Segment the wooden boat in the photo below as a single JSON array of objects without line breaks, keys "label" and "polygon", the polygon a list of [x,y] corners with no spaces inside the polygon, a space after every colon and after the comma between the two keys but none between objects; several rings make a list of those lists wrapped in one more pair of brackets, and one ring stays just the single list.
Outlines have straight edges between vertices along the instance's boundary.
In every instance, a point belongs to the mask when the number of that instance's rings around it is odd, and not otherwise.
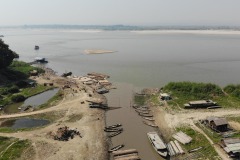
[{"label": "wooden boat", "polygon": [[142,107],[136,109],[134,110],[143,111],[150,111],[150,109],[146,108],[140,108]]},{"label": "wooden boat", "polygon": [[152,118],[148,117],[142,117],[143,119],[151,121],[156,121]]},{"label": "wooden boat", "polygon": [[159,127],[153,123],[154,122],[150,123],[145,121],[142,122],[147,125],[153,127],[157,127],[155,128]]},{"label": "wooden boat", "polygon": [[135,110],[136,112],[145,114],[149,114],[149,111],[140,111],[136,109]]},{"label": "wooden boat", "polygon": [[123,131],[123,129],[121,128],[113,128],[111,129],[104,129],[105,132],[114,132]]},{"label": "wooden boat", "polygon": [[140,107],[136,105],[131,106],[136,109],[138,109]]},{"label": "wooden boat", "polygon": [[34,49],[37,50],[39,50],[40,47],[36,45],[35,45]]},{"label": "wooden boat", "polygon": [[114,151],[116,151],[124,147],[123,143],[122,145],[118,145],[114,147],[107,151],[110,153]]},{"label": "wooden boat", "polygon": [[151,143],[153,147],[159,155],[163,157],[167,157],[168,154],[166,145],[156,132],[148,132],[147,135],[149,139],[149,140]]},{"label": "wooden boat", "polygon": [[122,133],[122,131],[117,131],[119,132],[116,132],[112,134],[109,135],[109,137],[113,137],[118,135]]},{"label": "wooden boat", "polygon": [[153,117],[153,115],[147,114],[139,113],[140,116],[145,117]]},{"label": "wooden boat", "polygon": [[116,128],[122,126],[121,124],[117,124],[113,125],[105,127],[105,129],[109,129]]}]

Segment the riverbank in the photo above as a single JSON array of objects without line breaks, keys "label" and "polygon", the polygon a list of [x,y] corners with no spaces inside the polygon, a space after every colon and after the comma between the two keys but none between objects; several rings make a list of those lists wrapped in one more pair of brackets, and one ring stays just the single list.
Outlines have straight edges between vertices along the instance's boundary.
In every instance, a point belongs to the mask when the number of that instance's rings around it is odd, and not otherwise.
[{"label": "riverbank", "polygon": [[[107,149],[107,139],[103,129],[105,126],[105,111],[98,109],[90,109],[87,100],[94,100],[103,101],[104,97],[96,93],[92,87],[84,84],[77,78],[71,77],[65,78],[57,76],[51,69],[47,69],[45,73],[38,76],[29,77],[34,80],[39,84],[47,84],[52,83],[56,87],[63,89],[63,98],[57,105],[41,110],[31,112],[6,115],[0,115],[0,121],[9,118],[15,118],[32,116],[42,114],[48,114],[48,116],[57,115],[55,120],[47,126],[32,130],[13,133],[0,133],[0,136],[13,137],[21,139],[26,139],[30,140],[32,148],[35,152],[26,152],[20,157],[23,159],[31,154],[30,159],[36,160],[45,159],[51,160],[64,159],[95,159],[104,160],[108,159]],[[56,131],[60,127],[64,127],[65,125],[73,129],[77,128],[83,138],[75,137],[66,142],[53,140],[53,139],[49,137],[49,133]]]}]

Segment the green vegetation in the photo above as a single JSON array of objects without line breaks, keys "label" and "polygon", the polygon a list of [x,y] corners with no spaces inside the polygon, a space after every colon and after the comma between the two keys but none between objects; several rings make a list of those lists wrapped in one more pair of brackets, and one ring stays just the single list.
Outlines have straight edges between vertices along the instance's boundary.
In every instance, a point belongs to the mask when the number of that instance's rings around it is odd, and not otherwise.
[{"label": "green vegetation", "polygon": [[34,86],[36,87],[31,87],[19,89],[19,92],[16,94],[12,94],[8,92],[8,88],[12,88],[10,87],[15,85],[13,83],[12,85],[8,85],[3,87],[0,87],[0,94],[2,94],[3,98],[4,99],[0,99],[0,105],[4,105],[4,106],[12,103],[24,101],[25,99],[35,95],[51,89],[53,89],[54,88],[50,86],[38,85]]},{"label": "green vegetation", "polygon": [[32,145],[31,144],[28,140],[17,140],[17,141],[12,143],[12,144],[8,149],[6,145],[5,148],[5,149],[7,149],[0,153],[2,154],[0,155],[2,160],[14,160],[20,157],[21,157],[21,155],[24,151],[25,150]]},{"label": "green vegetation", "polygon": [[201,158],[206,159],[212,160],[210,159],[217,159],[213,157],[219,156],[218,155],[207,139],[201,133],[197,132],[191,128],[186,126],[182,126],[182,127],[177,128],[177,131],[182,131],[188,135],[193,139],[189,144],[184,145],[185,149],[189,150],[197,148],[201,146],[204,147],[204,148],[199,151],[199,152],[203,153],[201,155]]},{"label": "green vegetation", "polygon": [[196,123],[196,126],[203,130],[206,135],[215,143],[221,142],[220,141],[222,138],[222,136],[216,132],[214,131],[210,128],[200,123]]},{"label": "green vegetation", "polygon": [[227,85],[229,86],[224,87],[224,91],[228,94],[230,94],[230,95],[239,99],[240,99],[240,85],[238,85],[240,84],[236,85],[230,84],[232,85]]},{"label": "green vegetation", "polygon": [[9,69],[13,70],[14,71],[23,73],[26,77],[30,77],[29,76],[30,71],[37,70],[39,74],[40,73],[43,73],[44,71],[43,69],[36,67],[34,67],[25,62],[19,61],[13,61],[11,65],[10,64]]},{"label": "green vegetation", "polygon": [[214,84],[208,83],[204,83],[186,82],[171,82],[165,86],[164,89],[166,91],[170,91],[174,93],[181,94],[185,95],[183,96],[188,96],[192,98],[190,99],[208,99],[213,98],[217,96],[221,96],[224,95],[220,87]]},{"label": "green vegetation", "polygon": [[14,58],[18,58],[19,57],[16,53],[9,49],[9,46],[2,41],[2,39],[0,39],[0,69],[8,67],[12,62]]},{"label": "green vegetation", "polygon": [[236,96],[238,91],[237,91],[240,86],[240,85],[230,85],[224,88],[225,92],[230,93],[227,95],[225,94],[220,87],[214,84],[209,83],[205,83],[185,82],[172,82],[168,84],[162,89],[166,92],[170,93],[173,98],[173,100],[168,102],[168,104],[174,106],[178,105],[181,107],[183,107],[185,103],[195,100],[199,100],[206,99],[204,100],[210,99],[217,102],[218,104],[219,105],[225,108],[229,107],[231,108],[235,108],[240,107],[240,99]]}]

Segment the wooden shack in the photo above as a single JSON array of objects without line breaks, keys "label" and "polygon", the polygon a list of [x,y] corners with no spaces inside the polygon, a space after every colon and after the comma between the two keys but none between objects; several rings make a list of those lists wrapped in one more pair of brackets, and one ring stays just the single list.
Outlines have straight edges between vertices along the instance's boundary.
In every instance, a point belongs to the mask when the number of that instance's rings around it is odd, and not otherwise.
[{"label": "wooden shack", "polygon": [[207,123],[209,127],[216,131],[221,132],[225,132],[229,130],[228,126],[228,122],[227,122],[226,118],[212,117],[208,117],[206,120]]}]

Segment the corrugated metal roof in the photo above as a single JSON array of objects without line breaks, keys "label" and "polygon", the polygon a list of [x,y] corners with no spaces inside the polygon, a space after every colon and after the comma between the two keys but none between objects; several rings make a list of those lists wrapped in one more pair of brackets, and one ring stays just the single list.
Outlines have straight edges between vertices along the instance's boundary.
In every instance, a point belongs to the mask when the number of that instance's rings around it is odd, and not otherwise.
[{"label": "corrugated metal roof", "polygon": [[211,122],[212,120],[214,122],[216,126],[225,125],[229,123],[227,122],[226,118],[213,117],[209,117],[208,116],[207,121]]},{"label": "corrugated metal roof", "polygon": [[219,118],[212,121],[214,122],[216,126],[225,125],[229,124],[228,123],[226,119],[224,118]]},{"label": "corrugated metal roof", "polygon": [[229,138],[221,140],[225,143],[225,145],[237,143],[240,143],[240,139],[238,138]]},{"label": "corrugated metal roof", "polygon": [[229,152],[237,151],[240,150],[240,143],[236,143],[234,144],[230,144],[225,147],[226,149],[225,150]]},{"label": "corrugated metal roof", "polygon": [[186,144],[192,141],[192,138],[181,131],[179,132],[178,132],[172,136],[174,138],[183,144]]}]

